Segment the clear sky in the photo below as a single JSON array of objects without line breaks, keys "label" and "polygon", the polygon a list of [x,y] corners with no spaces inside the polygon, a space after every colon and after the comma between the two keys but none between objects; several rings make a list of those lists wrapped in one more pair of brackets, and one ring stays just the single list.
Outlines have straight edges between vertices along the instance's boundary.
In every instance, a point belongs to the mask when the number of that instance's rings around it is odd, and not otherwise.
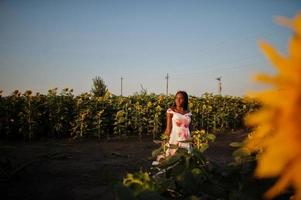
[{"label": "clear sky", "polygon": [[251,81],[251,75],[258,71],[273,72],[272,68],[258,48],[258,40],[263,39],[273,44],[282,52],[286,52],[288,37],[292,34],[289,30],[276,24],[272,18],[276,16],[284,16],[293,17],[301,8],[301,0],[147,0],[68,0],[18,0],[0,0],[0,87],[6,96],[17,88],[23,92],[28,89],[38,92],[46,93],[48,89],[56,87],[60,90],[66,87],[73,88],[75,94],[91,91],[92,79],[96,76],[101,76],[112,93],[120,95],[120,77],[123,76],[123,95],[130,95],[141,90],[141,84],[148,92],[165,93],[166,87],[165,74],[169,73],[169,92],[174,93],[178,90],[186,90],[189,94],[198,96],[206,92],[217,93],[217,84],[216,77],[222,76],[222,94],[240,96],[249,90],[260,88]]}]

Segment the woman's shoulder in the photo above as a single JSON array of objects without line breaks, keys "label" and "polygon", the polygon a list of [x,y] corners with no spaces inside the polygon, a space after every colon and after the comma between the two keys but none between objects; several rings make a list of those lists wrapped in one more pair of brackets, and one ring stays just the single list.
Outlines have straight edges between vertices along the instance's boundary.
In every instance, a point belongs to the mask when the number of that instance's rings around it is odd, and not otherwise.
[{"label": "woman's shoulder", "polygon": [[170,107],[172,108],[168,108],[166,112],[170,114],[171,114],[175,113],[174,108]]}]

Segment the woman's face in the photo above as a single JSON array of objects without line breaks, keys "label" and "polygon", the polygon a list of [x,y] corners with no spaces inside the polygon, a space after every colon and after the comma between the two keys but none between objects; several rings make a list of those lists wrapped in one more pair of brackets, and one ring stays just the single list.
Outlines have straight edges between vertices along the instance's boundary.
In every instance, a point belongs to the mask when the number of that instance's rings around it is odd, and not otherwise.
[{"label": "woman's face", "polygon": [[175,101],[177,107],[183,107],[185,101],[184,96],[182,93],[178,93],[176,96]]}]

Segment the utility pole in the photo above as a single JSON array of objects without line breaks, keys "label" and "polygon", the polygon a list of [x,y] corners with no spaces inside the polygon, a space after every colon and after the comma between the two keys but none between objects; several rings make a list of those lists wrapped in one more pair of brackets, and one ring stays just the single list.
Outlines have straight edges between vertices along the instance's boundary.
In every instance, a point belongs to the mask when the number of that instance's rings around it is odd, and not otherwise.
[{"label": "utility pole", "polygon": [[166,80],[166,95],[168,95],[168,81],[169,77],[168,72],[165,78]]},{"label": "utility pole", "polygon": [[121,75],[121,95],[122,97],[123,87],[123,77]]},{"label": "utility pole", "polygon": [[217,77],[216,79],[218,82],[218,94],[221,95],[222,87],[221,78],[223,77],[219,76],[221,77]]}]

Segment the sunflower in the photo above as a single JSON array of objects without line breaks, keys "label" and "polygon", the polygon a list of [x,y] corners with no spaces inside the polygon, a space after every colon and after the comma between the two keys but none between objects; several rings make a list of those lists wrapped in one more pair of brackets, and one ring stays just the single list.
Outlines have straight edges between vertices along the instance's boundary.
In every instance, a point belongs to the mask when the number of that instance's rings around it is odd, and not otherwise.
[{"label": "sunflower", "polygon": [[253,113],[246,117],[246,125],[254,127],[254,134],[246,140],[245,147],[253,151],[259,152],[258,159],[258,164],[255,171],[255,175],[262,178],[279,177],[274,186],[266,192],[265,197],[269,199],[273,198],[292,185],[295,191],[294,199],[301,199],[301,11],[294,19],[280,18],[279,22],[287,26],[292,29],[293,35],[290,39],[288,46],[288,55],[282,55],[275,50],[272,46],[265,42],[260,42],[260,46],[264,53],[276,69],[276,73],[272,75],[266,74],[257,74],[256,80],[270,85],[271,88],[251,95],[261,102],[262,106],[258,111]]}]

